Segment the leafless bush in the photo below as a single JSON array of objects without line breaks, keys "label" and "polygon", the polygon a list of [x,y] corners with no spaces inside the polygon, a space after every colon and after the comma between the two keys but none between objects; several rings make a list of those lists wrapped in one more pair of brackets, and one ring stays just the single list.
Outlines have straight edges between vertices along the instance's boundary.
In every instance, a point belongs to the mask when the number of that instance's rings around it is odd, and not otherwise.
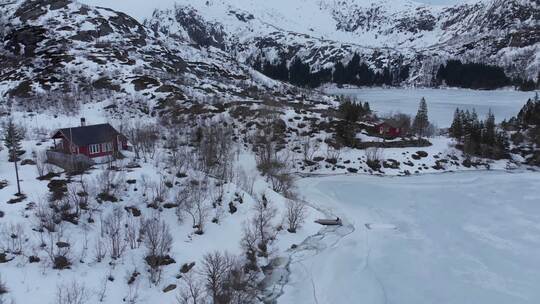
[{"label": "leafless bush", "polygon": [[224,287],[224,299],[228,301],[222,303],[241,304],[257,303],[259,294],[260,292],[258,284],[259,280],[257,271],[247,271],[245,265],[242,265],[238,260],[234,260],[232,266],[227,274],[226,283]]},{"label": "leafless bush", "polygon": [[84,285],[74,281],[69,284],[66,284],[57,286],[56,297],[56,304],[83,304],[88,303],[89,297],[89,293]]},{"label": "leafless bush", "polygon": [[268,201],[264,194],[261,199],[257,200],[253,209],[255,213],[250,222],[250,224],[257,240],[257,247],[260,256],[268,256],[270,246],[276,238],[277,230],[273,223],[277,214],[277,210],[271,201]]},{"label": "leafless bush", "polygon": [[286,221],[288,225],[288,232],[295,233],[305,221],[307,209],[304,203],[296,200],[289,200],[287,206]]},{"label": "leafless bush", "polygon": [[365,150],[366,157],[366,162],[370,168],[374,169],[375,170],[379,169],[381,167],[381,163],[383,159],[383,152],[382,148],[376,147],[371,147]]},{"label": "leafless bush", "polygon": [[21,223],[0,226],[0,231],[1,235],[0,242],[0,247],[3,251],[18,255],[23,253],[24,245],[28,239],[24,227]]},{"label": "leafless bush", "polygon": [[254,302],[258,293],[257,284],[257,273],[252,271],[247,271],[240,261],[235,257],[227,253],[222,253],[217,251],[205,255],[202,264],[202,269],[199,273],[202,277],[206,294],[211,303],[218,303],[245,304]]},{"label": "leafless bush", "polygon": [[33,159],[35,163],[37,172],[38,173],[38,177],[42,177],[47,174],[51,171],[51,166],[47,162],[47,157],[45,152],[44,151],[41,151],[33,153]]},{"label": "leafless bush", "polygon": [[335,148],[329,145],[327,146],[326,155],[326,160],[331,163],[336,164],[340,157],[341,152],[339,148]]},{"label": "leafless bush", "polygon": [[175,168],[175,173],[177,174],[185,172],[189,166],[193,163],[193,154],[191,150],[188,146],[186,142],[178,135],[177,130],[171,130],[169,136],[166,138],[168,139],[165,148],[167,148],[170,152],[168,159],[167,158],[168,162],[171,167]]},{"label": "leafless bush", "polygon": [[95,258],[96,262],[100,262],[105,258],[106,254],[106,246],[104,241],[102,237],[101,236],[97,236],[95,241],[94,243],[95,245],[94,250]]},{"label": "leafless bush", "polygon": [[159,283],[161,278],[162,268],[166,259],[171,259],[168,255],[171,249],[173,240],[172,235],[171,235],[167,224],[159,219],[154,218],[145,221],[143,226],[144,232],[144,242],[147,249],[147,254],[146,259],[147,263],[150,267],[150,280],[155,284]]},{"label": "leafless bush", "polygon": [[195,130],[192,136],[193,140],[196,144],[198,157],[198,169],[206,173],[214,175],[218,178],[224,180],[229,180],[232,172],[233,155],[233,144],[232,139],[233,129],[223,120],[217,122],[208,124],[200,124]]},{"label": "leafless bush", "polygon": [[98,198],[103,201],[110,201],[115,202],[118,200],[116,196],[121,189],[120,186],[125,180],[125,173],[113,170],[105,169],[96,177],[96,184],[98,188],[99,193]]},{"label": "leafless bush", "polygon": [[182,284],[179,292],[176,298],[178,304],[201,304],[206,302],[205,300],[204,293],[203,284],[199,278],[192,272],[188,272],[182,276]]},{"label": "leafless bush", "polygon": [[5,295],[9,292],[9,291],[6,285],[2,279],[1,274],[0,276],[0,304],[6,303],[7,304],[7,302],[4,302]]},{"label": "leafless bush", "polygon": [[137,159],[142,157],[146,163],[149,158],[153,158],[157,149],[157,145],[159,138],[159,129],[157,125],[153,124],[145,124],[138,120],[126,127],[125,133],[133,147]]},{"label": "leafless bush", "polygon": [[274,191],[279,192],[287,196],[293,193],[294,184],[294,180],[290,174],[289,164],[291,163],[289,153],[278,153],[277,144],[273,135],[273,131],[269,131],[266,129],[262,129],[255,137],[257,149],[256,159],[257,163],[257,167],[263,175],[265,175],[271,184]]},{"label": "leafless bush", "polygon": [[254,228],[249,221],[244,223],[242,239],[241,240],[241,246],[247,260],[246,265],[246,269],[250,271],[258,271],[259,269],[257,261],[258,246],[257,248],[258,240],[257,235]]},{"label": "leafless bush", "polygon": [[71,265],[71,246],[70,242],[68,238],[64,236],[64,227],[61,223],[57,225],[56,231],[46,231],[46,238],[47,242],[43,248],[47,254],[52,264],[54,269],[60,269],[60,270],[69,268]]},{"label": "leafless bush", "polygon": [[320,148],[320,144],[319,143],[316,139],[312,139],[312,138],[308,136],[305,136],[301,138],[302,153],[303,153],[304,161],[308,161],[309,162],[313,161],[313,159],[314,155],[318,152]]},{"label": "leafless bush", "polygon": [[97,297],[99,302],[104,302],[106,296],[109,279],[108,275],[106,276],[105,276],[98,291],[97,292]]},{"label": "leafless bush", "polygon": [[207,189],[207,180],[197,181],[199,180],[192,180],[189,185],[189,188],[185,191],[187,191],[187,197],[181,206],[183,212],[191,216],[193,227],[196,229],[195,234],[204,234],[204,226],[208,220],[210,212],[210,207],[208,206],[207,199],[208,192]]},{"label": "leafless bush", "polygon": [[249,174],[242,168],[238,167],[236,171],[237,173],[237,184],[240,188],[248,193],[248,194],[253,195],[254,193],[254,185],[257,179],[257,172],[253,171]]},{"label": "leafless bush", "polygon": [[119,207],[114,207],[113,212],[106,217],[102,224],[102,229],[108,240],[108,247],[111,258],[116,259],[120,258],[125,250],[126,245],[125,243],[123,230],[124,228],[124,210]]},{"label": "leafless bush", "polygon": [[57,225],[61,220],[58,214],[56,214],[52,208],[50,208],[48,204],[43,202],[39,202],[35,208],[34,215],[37,221],[37,230],[42,234],[45,232],[55,232],[57,229]]},{"label": "leafless bush", "polygon": [[227,276],[234,264],[234,261],[231,256],[226,253],[224,254],[218,251],[217,251],[204,255],[202,266],[201,275],[203,276],[207,293],[211,295],[213,303],[225,303],[221,301],[225,296],[224,286],[226,285]]},{"label": "leafless bush", "polygon": [[139,221],[130,213],[129,212],[125,223],[125,236],[126,242],[127,242],[130,249],[134,249],[139,248],[142,240],[141,239],[140,235],[141,233],[140,228],[141,230],[141,225]]},{"label": "leafless bush", "polygon": [[165,178],[161,175],[160,178],[158,182],[149,184],[152,191],[151,206],[155,208],[155,209],[159,209],[161,205],[166,199],[169,191],[169,187],[167,187]]}]

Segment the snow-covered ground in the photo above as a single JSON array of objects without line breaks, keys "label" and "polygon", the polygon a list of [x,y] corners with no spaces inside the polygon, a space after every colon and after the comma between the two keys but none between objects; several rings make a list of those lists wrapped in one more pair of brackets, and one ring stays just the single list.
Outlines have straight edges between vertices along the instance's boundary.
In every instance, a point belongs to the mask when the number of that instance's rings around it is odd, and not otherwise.
[{"label": "snow-covered ground", "polygon": [[532,172],[468,172],[464,173],[432,174],[410,177],[333,176],[321,178],[307,178],[300,180],[298,189],[311,204],[322,206],[343,219],[344,224],[340,229],[323,231],[321,237],[306,241],[295,255],[291,266],[292,276],[279,303],[490,303],[539,303],[540,261],[540,196],[538,192],[540,174]]},{"label": "snow-covered ground", "polygon": [[[37,232],[38,222],[35,214],[40,205],[48,206],[49,189],[47,180],[38,180],[36,166],[18,164],[22,191],[28,196],[23,202],[12,204],[6,204],[16,193],[15,173],[13,163],[8,162],[7,149],[0,150],[0,182],[7,181],[8,185],[4,188],[0,187],[0,253],[10,246],[10,232],[17,226],[21,227],[17,238],[24,239],[21,255],[7,255],[8,263],[0,263],[0,278],[9,291],[0,301],[29,304],[54,304],[58,288],[77,282],[85,287],[87,304],[94,303],[176,303],[179,287],[175,291],[163,292],[164,288],[172,284],[182,286],[178,276],[182,265],[193,262],[200,263],[204,254],[218,250],[237,255],[243,254],[240,244],[245,223],[252,217],[255,197],[264,194],[278,210],[274,225],[282,225],[287,203],[286,199],[268,188],[268,184],[255,172],[255,161],[252,154],[240,153],[235,168],[249,173],[249,178],[254,180],[253,197],[234,183],[224,183],[223,205],[210,210],[204,235],[195,235],[191,221],[187,216],[180,222],[175,214],[175,209],[162,208],[158,211],[148,207],[150,192],[144,184],[154,185],[164,178],[174,185],[167,193],[167,202],[174,202],[175,193],[189,180],[205,179],[201,172],[190,170],[187,178],[176,178],[164,161],[157,158],[147,163],[140,161],[141,168],[123,169],[124,175],[118,196],[121,200],[116,203],[96,203],[91,195],[91,212],[81,212],[79,225],[61,222],[62,240],[70,244],[71,252],[69,256],[73,264],[69,270],[52,270],[52,263],[41,245],[41,234]],[[177,262],[165,267],[161,282],[156,286],[150,283],[144,257],[146,253],[144,245],[132,249],[127,246],[123,255],[117,259],[109,258],[108,249],[102,249],[108,253],[101,261],[97,261],[97,243],[100,238],[100,219],[105,219],[117,207],[124,208],[131,206],[138,208],[145,218],[159,218],[168,225],[173,238],[170,256]],[[77,126],[79,118],[63,116],[54,117],[49,112],[30,116],[21,112],[14,112],[12,118],[25,128],[29,139],[24,141],[22,147],[26,152],[20,159],[32,159],[32,152],[40,153],[52,145],[52,140],[47,137],[56,128]],[[294,234],[281,230],[271,250],[277,255],[317,232],[320,227],[313,221],[321,217],[319,211],[309,208],[306,212],[306,223]],[[90,124],[108,122],[118,126],[121,121],[107,118],[100,104],[86,104],[79,115],[86,117]],[[99,190],[99,175],[108,169],[103,165],[90,170],[81,177],[71,179],[68,187],[78,187],[79,180],[84,180],[92,193]],[[127,211],[123,218],[126,224],[139,223],[140,218],[132,217]],[[131,285],[126,283],[133,272],[141,272],[139,278]],[[115,164],[122,169],[133,155],[129,152],[124,152],[128,158]],[[35,263],[29,263],[29,256],[38,256],[42,261]],[[229,203],[234,203],[238,210],[233,215],[229,211]],[[213,198],[210,189],[203,197],[210,202]],[[65,174],[60,174],[56,179],[69,179]],[[219,218],[218,223],[209,222],[212,217]],[[209,183],[211,189],[216,181],[211,179]],[[61,168],[53,167],[59,173]],[[93,223],[88,218],[96,218]],[[128,180],[135,182],[129,185]]]},{"label": "snow-covered ground", "polygon": [[424,96],[428,104],[429,118],[440,127],[449,127],[452,121],[454,112],[456,108],[472,110],[474,107],[481,118],[484,118],[491,108],[498,122],[516,115],[529,98],[533,98],[536,92],[523,92],[511,90],[506,90],[484,91],[464,89],[442,89],[420,88],[366,88],[344,89],[333,88],[325,90],[331,94],[355,96],[360,100],[369,102],[372,109],[382,115],[394,112],[400,112],[412,115],[416,114],[419,102]]}]

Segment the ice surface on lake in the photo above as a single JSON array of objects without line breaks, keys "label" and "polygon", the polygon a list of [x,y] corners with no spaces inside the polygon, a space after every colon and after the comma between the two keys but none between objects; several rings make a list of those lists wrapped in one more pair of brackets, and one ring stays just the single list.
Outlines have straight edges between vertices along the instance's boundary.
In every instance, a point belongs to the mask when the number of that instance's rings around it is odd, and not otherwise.
[{"label": "ice surface on lake", "polygon": [[[325,244],[319,244],[317,239],[303,247],[313,249],[291,263],[292,276],[279,303],[317,303],[321,304],[340,303],[399,303],[403,304],[434,303],[456,304],[471,303],[501,304],[540,303],[540,210],[540,173],[471,172],[465,173],[431,174],[402,178],[359,176],[333,176],[301,179],[298,184],[301,194],[309,202],[331,210],[343,220],[343,231],[354,231],[337,241],[332,240]],[[371,223],[376,228],[396,227],[394,229],[368,229],[366,225]]]},{"label": "ice surface on lake", "polygon": [[362,89],[328,89],[327,92],[333,94],[356,96],[360,100],[369,102],[372,109],[382,115],[394,112],[401,112],[412,115],[416,114],[421,97],[425,97],[428,104],[429,119],[440,127],[449,127],[452,121],[454,112],[457,107],[471,110],[475,108],[480,117],[484,119],[490,108],[494,113],[498,122],[516,115],[529,98],[534,97],[535,92],[524,92],[508,90],[483,91],[463,89],[447,89],[393,88],[364,88]]}]

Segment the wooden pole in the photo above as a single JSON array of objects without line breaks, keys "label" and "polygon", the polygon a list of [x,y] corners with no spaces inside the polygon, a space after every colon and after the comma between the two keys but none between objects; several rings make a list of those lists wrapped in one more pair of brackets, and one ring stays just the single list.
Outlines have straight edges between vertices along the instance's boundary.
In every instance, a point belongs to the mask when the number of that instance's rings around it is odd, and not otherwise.
[{"label": "wooden pole", "polygon": [[18,190],[17,195],[21,195],[20,183],[19,178],[17,162],[17,156],[15,152],[15,149],[12,149],[12,156],[14,160],[14,163],[16,175],[17,186]]}]

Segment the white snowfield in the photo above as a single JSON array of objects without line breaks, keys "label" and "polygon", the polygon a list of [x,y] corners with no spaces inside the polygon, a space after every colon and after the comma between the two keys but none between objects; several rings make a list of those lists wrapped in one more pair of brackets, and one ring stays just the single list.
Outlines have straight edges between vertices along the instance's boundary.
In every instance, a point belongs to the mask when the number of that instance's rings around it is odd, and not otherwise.
[{"label": "white snowfield", "polygon": [[369,102],[372,110],[381,115],[400,112],[414,116],[418,109],[419,102],[423,96],[427,100],[430,121],[443,129],[450,126],[453,118],[453,114],[456,108],[471,111],[475,108],[481,120],[485,118],[490,108],[499,123],[516,115],[528,99],[535,97],[535,92],[523,92],[512,90],[504,90],[486,91],[463,89],[442,89],[420,88],[348,88],[327,88],[326,92],[331,94],[353,96],[363,102]]},{"label": "white snowfield", "polygon": [[337,176],[320,178],[307,178],[299,181],[299,188],[306,199],[315,205],[324,206],[342,219],[345,225],[335,231],[327,231],[326,237],[312,240],[310,244],[304,244],[301,256],[291,263],[292,276],[279,303],[375,303],[446,303],[450,304],[477,303],[540,303],[540,291],[537,286],[540,281],[540,218],[540,174],[532,172],[468,172],[402,177]]}]

